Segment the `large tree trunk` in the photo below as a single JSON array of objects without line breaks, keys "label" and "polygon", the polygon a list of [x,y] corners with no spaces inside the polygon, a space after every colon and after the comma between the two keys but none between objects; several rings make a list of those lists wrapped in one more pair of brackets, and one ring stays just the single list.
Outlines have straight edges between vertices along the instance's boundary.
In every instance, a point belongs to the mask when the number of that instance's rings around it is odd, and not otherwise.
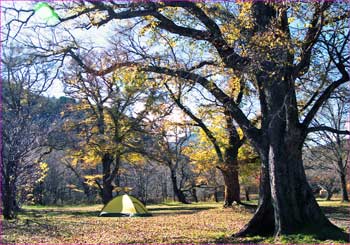
[{"label": "large tree trunk", "polygon": [[261,154],[261,159],[262,165],[260,175],[259,198],[259,202],[258,207],[253,217],[246,226],[237,233],[236,236],[249,236],[260,235],[264,236],[268,235],[272,235],[274,231],[274,212],[271,199],[270,182],[269,178],[268,165],[268,159],[266,158],[266,154]]},{"label": "large tree trunk", "polygon": [[177,198],[179,202],[181,202],[185,204],[189,204],[189,202],[187,201],[185,196],[183,192],[178,188],[177,183],[177,179],[175,170],[174,170],[170,168],[171,174],[171,178],[174,194]]},{"label": "large tree trunk", "polygon": [[270,124],[269,135],[268,139],[269,143],[265,150],[259,150],[262,162],[262,175],[260,193],[260,197],[258,209],[252,219],[245,228],[238,233],[238,235],[266,235],[267,232],[276,236],[280,235],[306,232],[310,232],[320,236],[320,238],[348,239],[347,235],[329,221],[323,213],[316,201],[314,197],[311,189],[307,182],[302,161],[302,153],[301,149],[302,141],[296,132],[285,136],[280,129],[285,126],[284,122],[279,118],[275,117],[274,121]]},{"label": "large tree trunk", "polygon": [[235,158],[235,164],[226,165],[221,168],[221,171],[223,175],[224,179],[224,189],[225,187],[224,194],[224,207],[231,207],[233,203],[233,202],[240,203],[240,188],[238,176],[238,168],[237,161]]},{"label": "large tree trunk", "polygon": [[292,145],[288,144],[288,147],[281,142],[280,144],[271,144],[269,151],[269,161],[270,183],[272,198],[272,203],[274,207],[275,219],[275,235],[288,234],[304,231],[308,229],[312,229],[316,230],[320,228],[335,229],[337,228],[331,224],[322,212],[316,201],[308,184],[306,178],[302,162],[301,153],[301,149],[293,149]]},{"label": "large tree trunk", "polygon": [[[250,134],[250,140],[259,154],[262,162],[260,195],[258,208],[252,219],[244,229],[240,231],[237,235],[266,235],[266,233],[274,234],[275,236],[308,232],[328,238],[343,239],[349,239],[344,233],[327,219],[318,205],[307,182],[302,160],[302,146],[307,133],[306,129],[299,123],[298,109],[294,87],[294,79],[286,69],[279,70],[278,65],[288,57],[288,52],[280,48],[276,48],[270,60],[261,63],[262,69],[256,72],[256,81],[258,86],[262,116],[260,133],[256,135]],[[257,3],[256,8],[263,14],[274,16],[274,11],[262,3]]]},{"label": "large tree trunk", "polygon": [[2,197],[3,211],[3,215],[5,219],[11,219],[15,218],[16,214],[16,195],[14,191],[14,183],[10,183],[12,182],[8,179],[10,178],[5,178],[4,181],[2,191]]},{"label": "large tree trunk", "polygon": [[2,209],[3,215],[5,219],[13,219],[16,217],[16,213],[19,209],[19,208],[16,201],[16,177],[17,179],[15,167],[17,163],[9,161],[4,164],[4,169],[2,169],[2,174],[3,180],[1,188],[2,188],[1,193],[2,191]]},{"label": "large tree trunk", "polygon": [[[328,238],[332,238],[336,239],[341,238],[348,238],[341,230],[329,222],[318,205],[306,180],[301,159],[296,159],[292,157],[285,158],[283,154],[275,154],[275,149],[271,146],[269,151],[268,160],[268,164],[263,164],[261,179],[259,206],[251,221],[237,234],[238,236],[255,235],[276,235],[289,234],[303,232],[315,232],[321,235],[326,234]],[[293,150],[289,148],[290,155],[298,156],[302,152],[296,152],[292,153]]]},{"label": "large tree trunk", "polygon": [[345,172],[341,172],[340,175],[341,184],[342,196],[342,202],[349,202],[348,191],[347,193],[346,182],[346,176]]},{"label": "large tree trunk", "polygon": [[105,153],[102,159],[103,172],[102,193],[102,200],[103,204],[107,204],[113,197],[113,188],[112,183],[113,179],[111,175],[111,166],[113,161],[113,157],[109,154],[107,153],[106,155]]},{"label": "large tree trunk", "polygon": [[238,150],[241,146],[243,142],[242,142],[233,122],[232,116],[227,108],[225,108],[224,112],[226,124],[225,130],[228,138],[228,145],[225,149],[224,158],[224,162],[221,168],[220,168],[224,178],[225,189],[224,200],[224,207],[228,207],[232,206],[233,202],[240,203],[240,189],[238,171]]},{"label": "large tree trunk", "polygon": [[108,203],[113,197],[112,192],[113,194],[113,186],[108,182],[110,181],[105,181],[107,182],[103,182],[102,199],[102,201],[104,205]]}]

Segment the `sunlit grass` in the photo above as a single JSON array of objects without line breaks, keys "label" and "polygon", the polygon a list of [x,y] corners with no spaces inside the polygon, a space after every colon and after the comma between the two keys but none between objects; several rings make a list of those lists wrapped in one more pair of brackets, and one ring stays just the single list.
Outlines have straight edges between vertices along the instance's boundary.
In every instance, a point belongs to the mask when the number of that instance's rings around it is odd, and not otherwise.
[{"label": "sunlit grass", "polygon": [[[240,238],[233,238],[232,235],[245,225],[253,214],[253,210],[239,206],[235,206],[231,209],[222,209],[222,203],[209,202],[195,203],[187,205],[175,202],[170,202],[146,206],[154,217],[132,218],[101,218],[97,216],[103,205],[57,206],[46,207],[40,206],[25,206],[16,221],[3,221],[3,241],[9,243],[39,243],[52,244],[87,243],[91,244],[102,243],[217,243],[331,243],[339,243],[339,241],[320,241],[309,235],[282,236],[277,239],[260,237]],[[350,210],[350,205],[339,201],[323,202],[321,199],[320,204],[332,221],[349,232],[350,219],[347,215]],[[256,204],[253,200],[250,204]]]}]

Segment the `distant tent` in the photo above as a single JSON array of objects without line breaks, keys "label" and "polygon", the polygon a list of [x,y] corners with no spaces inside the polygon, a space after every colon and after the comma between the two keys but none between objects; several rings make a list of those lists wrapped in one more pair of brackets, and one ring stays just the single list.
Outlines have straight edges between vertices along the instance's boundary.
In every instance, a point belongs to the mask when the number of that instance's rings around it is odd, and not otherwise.
[{"label": "distant tent", "polygon": [[151,216],[151,215],[145,207],[139,200],[134,197],[124,194],[125,195],[118,196],[114,198],[109,202],[105,205],[101,211],[100,216],[107,217],[119,217],[130,216],[134,217]]}]

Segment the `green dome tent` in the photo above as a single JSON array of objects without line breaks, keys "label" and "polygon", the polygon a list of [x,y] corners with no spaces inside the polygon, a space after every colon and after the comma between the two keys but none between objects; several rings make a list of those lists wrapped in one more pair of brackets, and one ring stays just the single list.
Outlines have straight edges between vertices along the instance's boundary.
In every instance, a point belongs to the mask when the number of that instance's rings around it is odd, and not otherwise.
[{"label": "green dome tent", "polygon": [[109,217],[122,217],[126,216],[137,217],[151,216],[151,215],[145,207],[139,200],[134,197],[124,194],[125,195],[118,196],[114,198],[105,205],[101,211],[100,215],[98,216]]}]

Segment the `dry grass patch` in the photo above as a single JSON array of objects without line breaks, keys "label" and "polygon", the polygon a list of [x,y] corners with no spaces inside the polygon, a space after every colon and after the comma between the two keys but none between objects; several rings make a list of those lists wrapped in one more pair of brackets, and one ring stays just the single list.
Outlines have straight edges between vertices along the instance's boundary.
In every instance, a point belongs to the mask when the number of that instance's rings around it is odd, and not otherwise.
[{"label": "dry grass patch", "polygon": [[[157,205],[151,205],[147,208],[153,213],[153,217],[126,218],[118,217],[97,217],[102,205],[69,207],[25,207],[23,211],[15,221],[3,221],[3,243],[24,244],[22,243],[67,244],[75,243],[84,244],[139,243],[220,243],[321,243],[311,237],[301,235],[282,237],[279,241],[275,241],[271,238],[256,237],[239,239],[232,238],[231,235],[236,232],[247,223],[254,211],[236,205],[233,209],[223,209],[219,203],[203,203],[186,205],[175,203]],[[337,202],[320,202],[321,206],[334,223],[350,232],[350,205]],[[322,243],[335,243],[333,241],[323,241]]]},{"label": "dry grass patch", "polygon": [[147,208],[153,213],[153,217],[131,218],[105,218],[96,217],[101,207],[101,206],[86,207],[46,208],[26,208],[17,221],[4,222],[4,240],[9,243],[61,243],[105,243],[215,243],[218,239],[227,238],[245,224],[249,219],[251,215],[248,211],[243,208],[237,207],[234,209],[222,209],[221,204],[213,203],[203,203],[201,204],[179,205],[180,204],[162,205],[152,205]]}]

